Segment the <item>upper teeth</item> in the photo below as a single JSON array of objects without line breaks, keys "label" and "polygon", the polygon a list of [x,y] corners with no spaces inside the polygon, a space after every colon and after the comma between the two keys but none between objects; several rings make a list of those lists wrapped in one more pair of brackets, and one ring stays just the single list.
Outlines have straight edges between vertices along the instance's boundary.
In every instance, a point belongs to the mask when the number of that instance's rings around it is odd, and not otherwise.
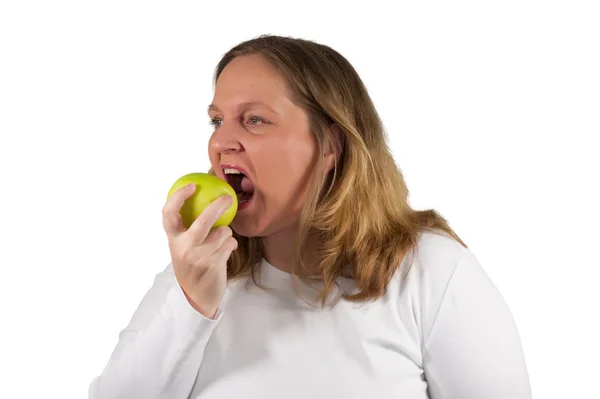
[{"label": "upper teeth", "polygon": [[226,168],[225,170],[224,168],[224,173],[227,174],[243,174],[239,170],[230,168]]}]

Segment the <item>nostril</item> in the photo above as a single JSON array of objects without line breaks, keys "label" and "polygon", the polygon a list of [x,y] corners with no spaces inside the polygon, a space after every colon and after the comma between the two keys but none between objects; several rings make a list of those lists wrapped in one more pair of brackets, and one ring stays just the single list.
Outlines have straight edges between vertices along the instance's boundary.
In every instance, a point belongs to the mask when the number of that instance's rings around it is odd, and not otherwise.
[{"label": "nostril", "polygon": [[220,153],[236,152],[241,150],[242,146],[239,140],[238,134],[234,132],[234,129],[223,127],[225,126],[219,126],[211,135],[209,141],[209,145],[216,151]]}]

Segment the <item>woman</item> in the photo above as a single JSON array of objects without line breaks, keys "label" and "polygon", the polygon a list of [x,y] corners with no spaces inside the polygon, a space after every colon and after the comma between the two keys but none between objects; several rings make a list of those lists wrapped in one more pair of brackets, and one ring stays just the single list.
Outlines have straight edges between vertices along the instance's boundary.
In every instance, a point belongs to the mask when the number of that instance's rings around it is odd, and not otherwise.
[{"label": "woman", "polygon": [[274,36],[263,36],[234,46],[220,61],[215,74],[215,94],[208,111],[214,130],[208,145],[212,172],[235,187],[240,205],[231,227],[209,228],[231,204],[231,197],[220,197],[203,212],[188,230],[184,228],[178,211],[194,189],[183,188],[168,199],[163,210],[163,223],[173,261],[159,275],[125,328],[105,370],[90,384],[89,398],[414,398],[454,399],[487,398],[530,398],[530,386],[518,333],[506,304],[473,254],[435,210],[417,211],[408,206],[408,190],[387,146],[383,126],[360,78],[347,60],[331,48],[308,41]]}]

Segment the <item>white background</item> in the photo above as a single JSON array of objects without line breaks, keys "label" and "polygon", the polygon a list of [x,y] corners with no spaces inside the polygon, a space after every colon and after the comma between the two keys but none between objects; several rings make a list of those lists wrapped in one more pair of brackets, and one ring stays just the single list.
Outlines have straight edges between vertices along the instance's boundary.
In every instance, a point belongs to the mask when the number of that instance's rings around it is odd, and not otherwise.
[{"label": "white background", "polygon": [[220,56],[236,43],[267,32],[311,39],[334,47],[355,66],[368,88],[386,126],[396,159],[407,180],[412,207],[438,209],[474,252],[509,304],[521,335],[535,398],[591,397],[597,390],[599,343],[599,242],[600,28],[600,15],[592,1],[510,1],[394,2],[258,1],[239,2],[75,1],[12,1],[0,4],[0,263],[3,272],[0,281],[0,398],[86,398],[88,383],[104,368],[119,336],[153,279],[171,261],[160,217],[168,189],[179,175],[209,169],[206,146],[210,131],[206,109],[212,98],[212,74]]}]

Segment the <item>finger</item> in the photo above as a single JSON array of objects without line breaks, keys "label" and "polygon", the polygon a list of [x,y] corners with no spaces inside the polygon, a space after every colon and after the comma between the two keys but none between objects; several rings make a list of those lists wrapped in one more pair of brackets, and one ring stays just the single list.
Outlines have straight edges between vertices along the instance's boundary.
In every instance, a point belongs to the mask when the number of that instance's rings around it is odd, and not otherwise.
[{"label": "finger", "polygon": [[220,249],[227,240],[228,238],[232,237],[233,231],[227,226],[221,226],[211,230],[205,240],[199,243],[195,242],[190,245],[196,246],[201,243],[203,248],[203,253],[208,255],[212,255]]},{"label": "finger", "polygon": [[198,217],[194,221],[188,230],[195,238],[195,241],[202,242],[206,239],[211,229],[220,217],[229,207],[233,202],[232,196],[226,195],[218,198],[206,207]]},{"label": "finger", "polygon": [[226,264],[232,253],[236,249],[238,245],[237,240],[233,237],[229,237],[225,242],[221,248],[213,255],[214,263],[216,266]]},{"label": "finger", "polygon": [[181,209],[186,200],[195,192],[196,186],[195,184],[189,186],[185,186],[176,190],[167,200],[162,210],[163,220],[163,227],[169,237],[171,238],[186,231],[185,227],[183,224],[180,212]]}]

